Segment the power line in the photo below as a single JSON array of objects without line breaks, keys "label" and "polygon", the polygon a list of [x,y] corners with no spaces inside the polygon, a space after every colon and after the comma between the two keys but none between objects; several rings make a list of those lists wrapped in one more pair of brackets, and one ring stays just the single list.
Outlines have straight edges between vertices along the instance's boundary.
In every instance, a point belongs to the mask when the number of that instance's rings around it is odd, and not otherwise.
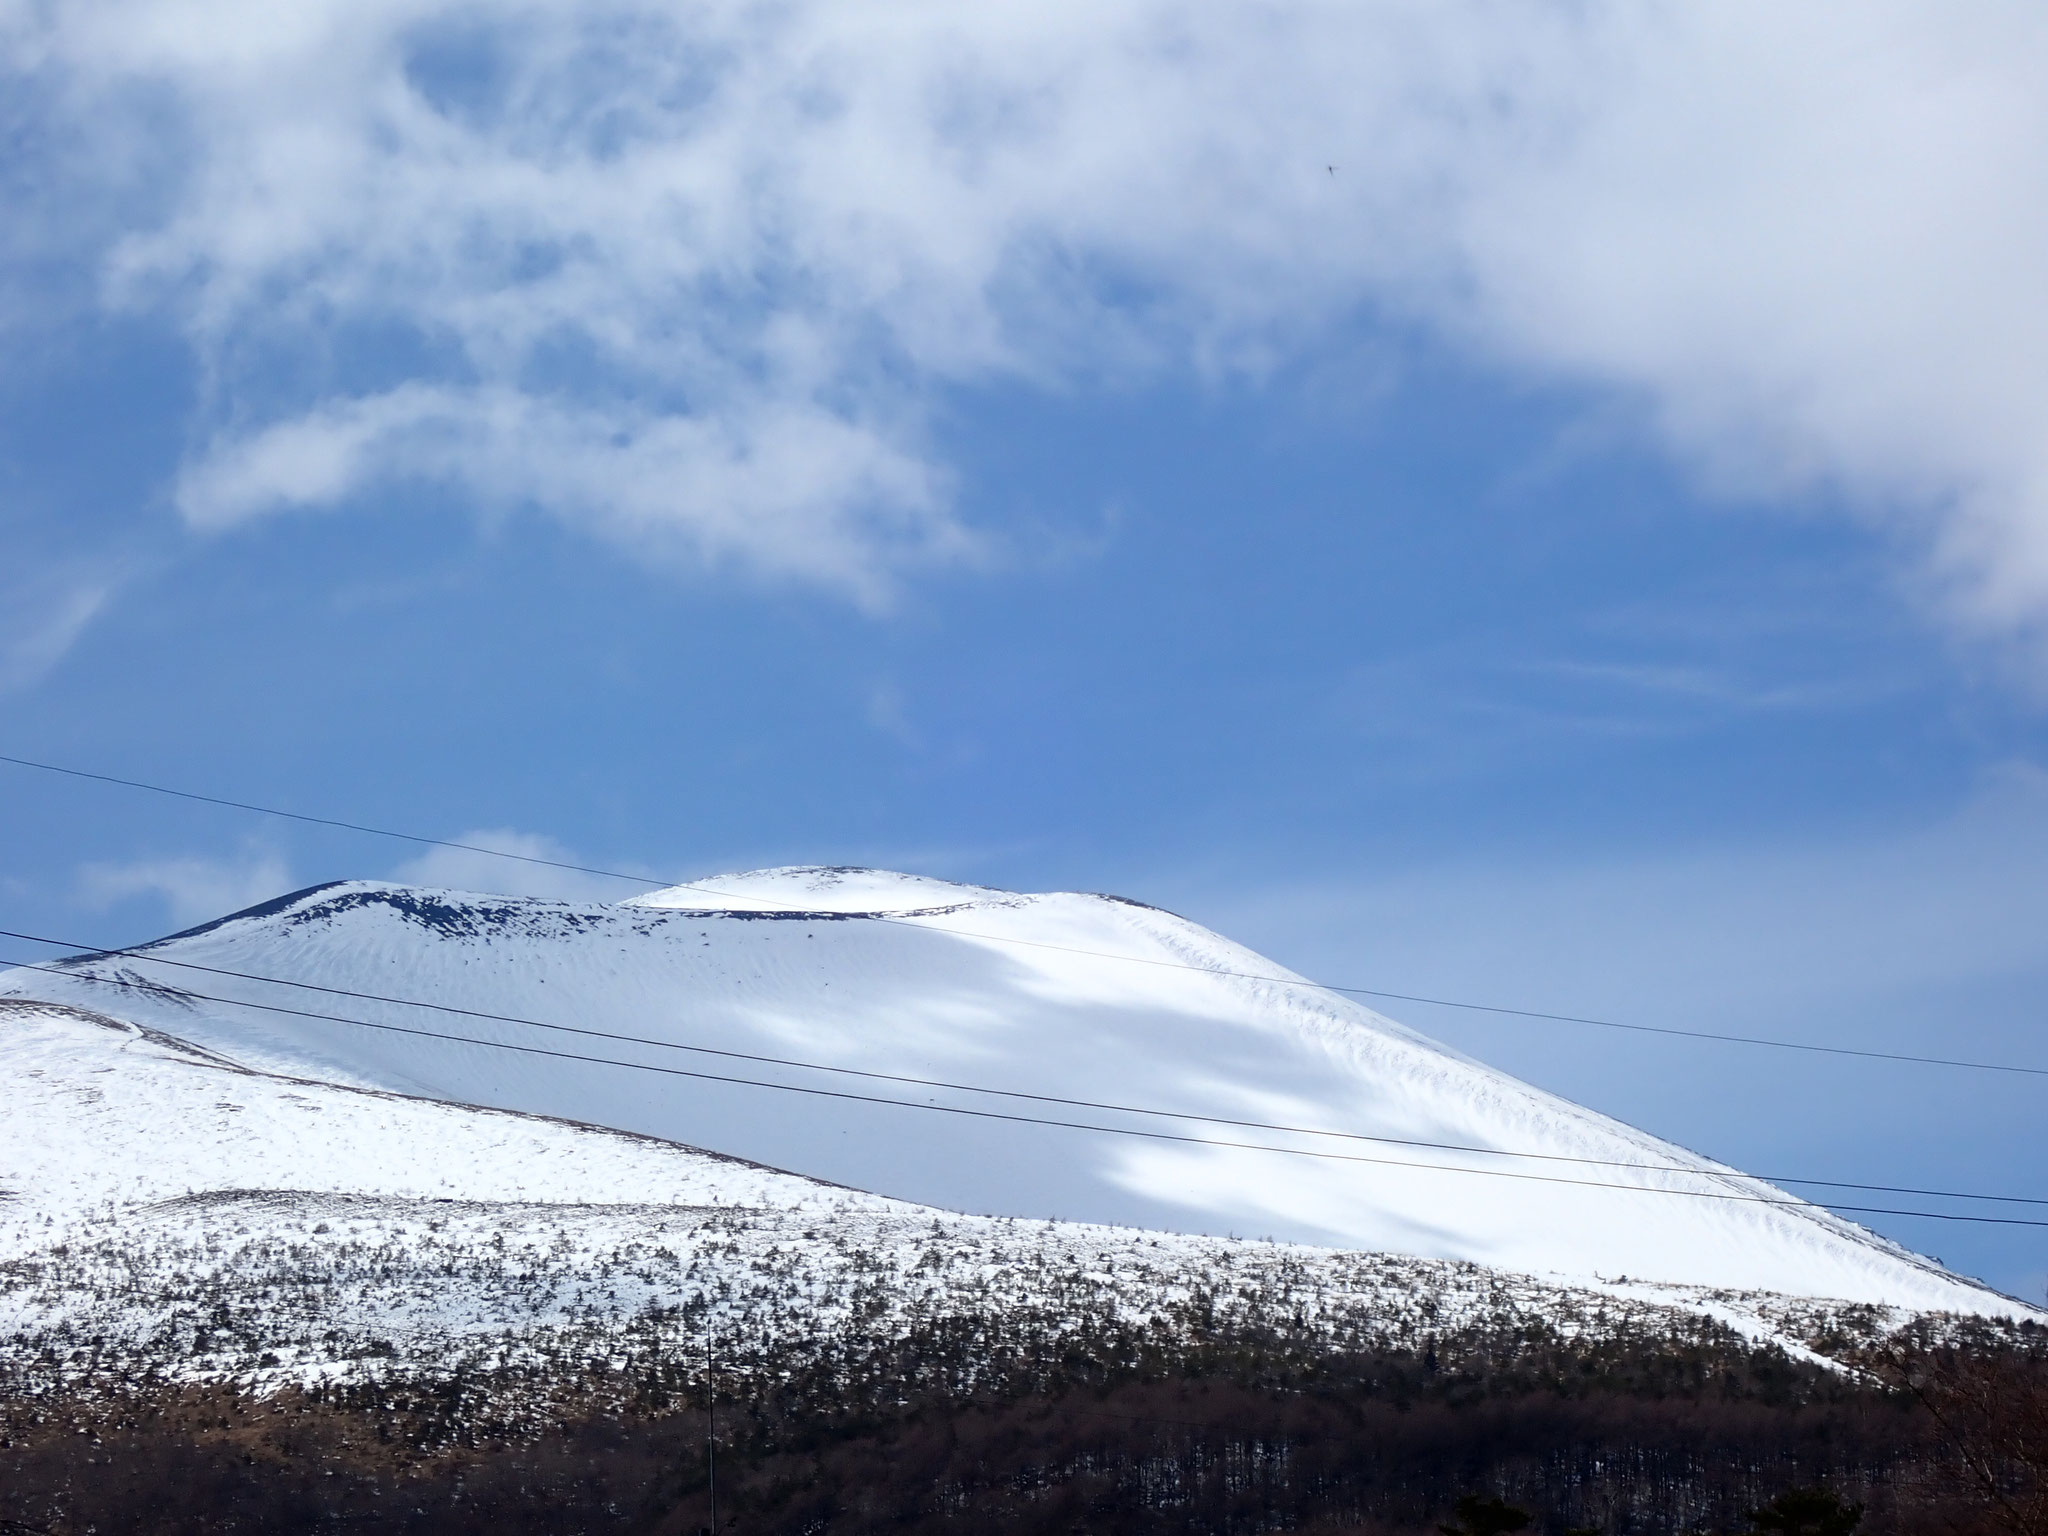
[{"label": "power line", "polygon": [[[1110,1126],[955,1105],[897,1099],[848,1091],[769,1081],[483,1039],[180,990],[186,998],[371,1029],[386,1033],[458,1043],[520,1054],[845,1101],[911,1109],[991,1121],[1032,1125],[1229,1150],[1246,1150],[1322,1160],[1413,1169],[1577,1187],[1812,1210],[1900,1216],[1959,1222],[2048,1229],[2048,1220],[1970,1215],[1847,1205],[1820,1206],[1814,1202],[1702,1190],[1681,1190],[1498,1169],[1486,1169],[1208,1138],[1129,1127]],[[22,969],[144,992],[159,990],[152,982],[91,975],[34,963],[18,963]],[[1695,1177],[1731,1177],[1695,1170]]]},{"label": "power line", "polygon": [[311,815],[74,768],[0,754],[1,762],[67,776],[136,789],[195,802],[269,815],[307,824],[406,841],[416,844],[484,854],[541,866],[629,881],[651,888],[661,888],[667,883],[645,877],[367,825],[334,818]]},{"label": "power line", "polygon": [[[1141,956],[1111,953],[959,928],[937,929],[900,914],[864,913],[853,916],[957,937],[1112,961],[1345,995],[1406,1002],[1548,1022],[1859,1059],[2021,1075],[2048,1077],[2048,1068],[1809,1043],[1754,1036],[1633,1023],[1316,981],[1298,976],[1268,975]],[[2,754],[2,763],[315,825],[625,881],[652,889],[680,888],[797,911],[809,910],[801,904],[756,894],[725,891],[698,881],[665,882],[644,876],[307,814]]]},{"label": "power line", "polygon": [[[2048,1199],[1777,1175],[1751,1175],[1731,1169],[1713,1170],[1511,1150],[1225,1117],[1155,1107],[1083,1099],[861,1069],[564,1024],[448,1004],[288,979],[148,954],[143,948],[92,951],[82,958],[96,961],[120,958],[339,997],[419,1009],[597,1039],[919,1087],[932,1088],[1071,1107],[1412,1148],[1643,1171],[1694,1174],[1716,1172],[1777,1183],[2048,1207]],[[90,948],[73,941],[0,928],[0,936],[79,951]],[[70,968],[78,961],[60,961],[44,969],[89,980],[103,979]]]}]

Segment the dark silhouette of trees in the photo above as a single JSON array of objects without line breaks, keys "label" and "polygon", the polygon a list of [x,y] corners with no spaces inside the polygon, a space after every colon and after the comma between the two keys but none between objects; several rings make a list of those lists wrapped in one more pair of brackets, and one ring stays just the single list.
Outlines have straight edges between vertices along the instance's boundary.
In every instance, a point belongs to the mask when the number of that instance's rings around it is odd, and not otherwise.
[{"label": "dark silhouette of trees", "polygon": [[1847,1504],[1833,1492],[1816,1486],[1787,1490],[1762,1507],[1750,1512],[1749,1519],[1757,1531],[1779,1533],[1783,1536],[1849,1536],[1861,1522],[1865,1507],[1861,1503]]},{"label": "dark silhouette of trees", "polygon": [[2048,1340],[2029,1328],[2027,1348],[1970,1339],[1936,1343],[1924,1339],[1900,1341],[1877,1353],[1873,1362],[1880,1376],[1918,1402],[1936,1426],[1946,1454],[1939,1467],[1981,1510],[1994,1527],[2019,1536],[2048,1536]]},{"label": "dark silhouette of trees", "polygon": [[[917,1333],[721,1355],[717,1399],[718,1513],[722,1528],[764,1536],[1069,1536],[1076,1530],[1132,1536],[1437,1536],[1673,1535],[1751,1530],[1778,1536],[1978,1536],[2000,1509],[2028,1509],[2027,1434],[2004,1416],[2029,1404],[2038,1359],[1948,1346],[1913,1357],[1911,1385],[1835,1372],[1731,1339],[1572,1339],[1531,1331],[1439,1330],[1423,1348],[1333,1348],[1284,1335],[1223,1332],[1191,1339],[1111,1326],[1005,1331],[982,1319],[935,1318]],[[55,1535],[351,1531],[447,1536],[604,1532],[627,1536],[691,1536],[709,1520],[704,1379],[697,1354],[609,1363],[584,1352],[424,1378],[395,1373],[259,1395],[165,1378],[93,1394],[0,1396],[0,1522]],[[1972,1467],[1995,1480],[1999,1506],[1972,1479]]]},{"label": "dark silhouette of trees", "polygon": [[1530,1512],[1509,1504],[1499,1497],[1469,1494],[1460,1498],[1455,1508],[1456,1525],[1439,1525],[1442,1536],[1503,1536],[1524,1530],[1533,1522]]}]

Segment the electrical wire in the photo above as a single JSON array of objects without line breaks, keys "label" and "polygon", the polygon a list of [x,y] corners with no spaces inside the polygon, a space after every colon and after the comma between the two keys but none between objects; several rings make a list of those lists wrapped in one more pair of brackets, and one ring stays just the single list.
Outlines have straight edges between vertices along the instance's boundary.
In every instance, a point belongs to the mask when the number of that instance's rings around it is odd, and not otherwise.
[{"label": "electrical wire", "polygon": [[[149,954],[142,948],[89,951],[83,961],[129,960],[357,1000],[413,1008],[603,1040],[899,1084],[1086,1109],[1413,1148],[1651,1172],[1698,1174],[1711,1171],[1776,1183],[2048,1207],[2048,1199],[1777,1175],[1750,1175],[1731,1169],[1716,1170],[1495,1148],[1224,1117],[1156,1107],[1089,1100],[855,1068],[570,1025],[442,1003],[282,978]],[[0,936],[76,951],[90,948],[71,941],[0,928]],[[78,957],[38,969],[98,980],[73,968],[82,962]]]},{"label": "electrical wire", "polygon": [[[620,1068],[667,1076],[966,1117],[1229,1150],[1245,1150],[1339,1162],[1414,1169],[1576,1187],[1811,1210],[1911,1217],[1955,1222],[2048,1229],[2048,1220],[1987,1216],[1811,1202],[1714,1191],[1662,1189],[1640,1185],[1434,1163],[1216,1139],[1128,1127],[1109,1126],[956,1105],[888,1098],[842,1090],[768,1081],[477,1038],[217,996],[179,989],[186,998],[365,1028],[385,1033],[457,1043],[531,1056]],[[149,981],[96,976],[34,963],[18,963],[18,968],[149,993],[164,990]],[[1700,1172],[1699,1177],[1726,1176]]]},{"label": "electrical wire", "polygon": [[[2048,1067],[1892,1052],[1626,1022],[1317,981],[1292,975],[1269,975],[1146,957],[1097,951],[1016,937],[949,927],[938,930],[903,914],[863,913],[846,915],[987,942],[1329,993],[1415,1003],[1538,1021],[1565,1023],[1621,1031],[1877,1061],[2032,1076],[2048,1077]],[[0,753],[2,763],[320,826],[625,881],[651,889],[684,889],[797,911],[806,911],[802,904],[759,895],[724,891],[699,881],[666,882],[644,876],[297,812],[19,757]]]}]

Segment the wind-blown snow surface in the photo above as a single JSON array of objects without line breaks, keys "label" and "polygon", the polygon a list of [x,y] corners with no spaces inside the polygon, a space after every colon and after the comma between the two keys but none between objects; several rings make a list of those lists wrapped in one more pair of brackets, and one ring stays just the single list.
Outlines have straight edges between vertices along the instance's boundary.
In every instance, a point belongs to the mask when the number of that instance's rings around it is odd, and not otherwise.
[{"label": "wind-blown snow surface", "polygon": [[[1644,1280],[2016,1317],[2028,1309],[1780,1191],[1493,1071],[1354,1003],[1302,984],[1271,962],[1173,915],[1101,895],[1019,895],[871,871],[802,869],[729,876],[611,906],[477,896],[356,881],[301,893],[130,953],[0,976],[0,991],[116,1013],[269,1071],[574,1119],[669,1138],[867,1190],[952,1209],[1275,1237],[1609,1283]],[[679,1045],[1383,1139],[1351,1140],[1039,1103],[689,1052]],[[1168,1142],[940,1113],[941,1108],[1032,1115],[1195,1138]],[[656,1073],[365,1028],[363,1023],[640,1063]],[[454,1013],[249,980],[222,970],[471,1011]],[[654,1045],[548,1031],[542,1023],[630,1036]],[[810,1090],[802,1094],[675,1073],[700,1073]],[[1223,1143],[1250,1142],[1331,1156],[1289,1155]],[[908,1100],[912,1109],[826,1093]]]},{"label": "wind-blown snow surface", "polygon": [[1411,1348],[1469,1329],[1505,1338],[1713,1340],[1733,1332],[1813,1359],[1809,1339],[1836,1349],[1877,1338],[1908,1320],[1903,1310],[1644,1284],[1579,1287],[1448,1261],[934,1211],[647,1138],[571,1123],[266,1074],[158,1032],[64,1005],[0,1001],[0,1070],[9,1112],[0,1122],[0,1396],[174,1380],[230,1380],[261,1389],[297,1382],[496,1380],[490,1412],[533,1418],[553,1393],[619,1389],[715,1351],[722,1371],[772,1380],[788,1367],[849,1358],[934,1330],[1059,1358],[1067,1344],[1137,1330],[1152,1341],[1276,1336],[1312,1346]]}]

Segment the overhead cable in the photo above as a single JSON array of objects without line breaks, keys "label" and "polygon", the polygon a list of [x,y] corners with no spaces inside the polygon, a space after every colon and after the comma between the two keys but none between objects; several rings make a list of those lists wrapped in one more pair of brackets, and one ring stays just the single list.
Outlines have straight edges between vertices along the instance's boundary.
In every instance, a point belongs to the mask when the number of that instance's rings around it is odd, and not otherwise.
[{"label": "overhead cable", "polygon": [[[1221,1140],[1162,1131],[1073,1121],[957,1105],[890,1098],[841,1090],[769,1081],[478,1038],[181,990],[187,998],[403,1035],[527,1055],[808,1096],[953,1115],[988,1121],[1032,1125],[1225,1150],[1244,1150],[1320,1160],[1403,1168],[1586,1188],[1842,1213],[1902,1216],[1956,1222],[2048,1229],[2048,1220],[1830,1204],[1719,1191],[1681,1190],[1490,1168],[1478,1168],[1257,1143]],[[148,993],[162,989],[149,981],[91,975],[34,963],[17,963],[19,968]],[[1704,1170],[1688,1171],[1701,1178],[1730,1177]]]},{"label": "overhead cable", "polygon": [[[265,975],[150,954],[145,947],[90,951],[86,961],[123,959],[357,1000],[420,1009],[596,1039],[912,1086],[1151,1117],[1430,1150],[1656,1172],[1692,1174],[1716,1172],[1778,1183],[2048,1207],[2048,1197],[2026,1197],[1777,1175],[1751,1175],[1729,1168],[1710,1170],[1671,1164],[1654,1164],[1487,1147],[1208,1115],[1184,1110],[1090,1100],[877,1071],[564,1024],[522,1016]],[[0,928],[0,936],[78,951],[88,948],[73,941]],[[93,980],[74,959],[36,968]]]},{"label": "overhead cable", "polygon": [[[1157,958],[1107,952],[949,926],[941,929],[903,914],[859,913],[844,915],[985,942],[1050,951],[1090,958],[1343,995],[1414,1003],[1537,1021],[1565,1023],[1628,1032],[1876,1061],[2021,1075],[2048,1077],[2048,1068],[1785,1040],[1767,1037],[1643,1024],[1318,981],[1294,975],[1261,974]],[[663,881],[645,876],[319,816],[2,754],[2,763],[320,826],[624,881],[652,889],[682,889],[799,912],[809,910],[799,903],[756,894],[725,891],[700,881]]]}]

